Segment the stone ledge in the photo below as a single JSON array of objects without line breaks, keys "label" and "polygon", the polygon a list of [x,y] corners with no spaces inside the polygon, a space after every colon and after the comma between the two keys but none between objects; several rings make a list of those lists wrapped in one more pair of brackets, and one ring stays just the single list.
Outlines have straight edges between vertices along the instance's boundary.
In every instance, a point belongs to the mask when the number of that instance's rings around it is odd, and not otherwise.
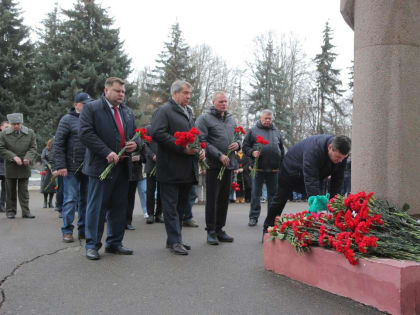
[{"label": "stone ledge", "polygon": [[359,259],[359,264],[355,266],[349,264],[343,255],[327,249],[317,247],[311,248],[311,252],[302,255],[298,254],[289,242],[276,240],[272,241],[266,241],[270,235],[266,234],[264,240],[264,264],[266,269],[304,283],[354,300],[392,314],[420,314],[420,263],[388,259]]}]

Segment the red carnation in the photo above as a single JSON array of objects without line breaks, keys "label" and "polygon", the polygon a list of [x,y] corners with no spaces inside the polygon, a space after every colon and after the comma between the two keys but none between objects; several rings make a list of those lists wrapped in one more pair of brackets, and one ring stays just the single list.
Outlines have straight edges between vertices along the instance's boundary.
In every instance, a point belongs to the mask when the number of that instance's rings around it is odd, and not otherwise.
[{"label": "red carnation", "polygon": [[240,186],[237,182],[233,182],[232,185],[232,190],[236,191],[240,191]]},{"label": "red carnation", "polygon": [[144,139],[147,143],[151,143],[152,139],[152,137],[146,135],[144,138]]},{"label": "red carnation", "polygon": [[47,174],[47,171],[45,170],[43,171],[41,171],[40,174],[42,176]]},{"label": "red carnation", "polygon": [[[256,141],[258,143],[258,147],[257,151],[261,153],[262,147],[264,145],[268,144],[269,142],[269,141],[265,139],[261,136],[258,135]],[[253,179],[256,175],[257,168],[259,156],[255,158],[253,167],[250,174],[252,178],[253,176]]]},{"label": "red carnation", "polygon": [[237,133],[246,134],[246,133],[243,127],[241,126],[239,126],[234,129],[235,133]]},{"label": "red carnation", "polygon": [[192,133],[194,135],[199,135],[200,133],[200,131],[194,127],[190,129],[190,133]]},{"label": "red carnation", "polygon": [[206,143],[205,142],[201,142],[200,145],[201,148],[204,149],[206,148]]}]

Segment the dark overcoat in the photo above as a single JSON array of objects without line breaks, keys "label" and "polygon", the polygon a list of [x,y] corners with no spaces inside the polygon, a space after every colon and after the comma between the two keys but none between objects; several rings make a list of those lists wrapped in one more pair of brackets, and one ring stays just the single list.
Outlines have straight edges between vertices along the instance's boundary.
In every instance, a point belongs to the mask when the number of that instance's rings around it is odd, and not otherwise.
[{"label": "dark overcoat", "polygon": [[153,140],[157,142],[158,146],[156,165],[157,169],[157,181],[168,184],[187,183],[198,183],[198,158],[194,155],[188,155],[184,153],[184,148],[175,144],[175,140],[174,133],[178,131],[188,131],[194,126],[194,122],[191,109],[187,106],[188,116],[174,100],[171,99],[159,108],[153,115],[152,122],[151,133]]}]

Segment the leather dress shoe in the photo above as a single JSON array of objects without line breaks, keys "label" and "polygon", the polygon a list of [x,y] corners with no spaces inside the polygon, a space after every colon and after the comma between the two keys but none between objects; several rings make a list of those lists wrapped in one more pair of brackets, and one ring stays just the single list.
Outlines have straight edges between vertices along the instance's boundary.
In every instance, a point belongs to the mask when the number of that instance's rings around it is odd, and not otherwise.
[{"label": "leather dress shoe", "polygon": [[158,223],[164,223],[164,219],[163,219],[162,215],[157,216],[155,218],[155,222]]},{"label": "leather dress shoe", "polygon": [[136,229],[133,225],[129,224],[126,225],[126,230],[135,230]]},{"label": "leather dress shoe", "polygon": [[74,242],[74,239],[72,234],[63,234],[62,240],[64,241],[62,242],[69,243]]},{"label": "leather dress shoe", "polygon": [[177,255],[188,255],[188,251],[186,249],[183,245],[184,244],[178,243],[174,243],[176,244],[172,244],[172,246],[170,248],[172,253],[176,254]]},{"label": "leather dress shoe", "polygon": [[249,226],[253,227],[251,226],[256,226],[257,224],[257,219],[253,218],[250,218],[249,221],[248,226]]},{"label": "leather dress shoe", "polygon": [[[187,250],[191,250],[191,246],[187,244],[183,243],[182,242],[182,246]],[[167,243],[166,248],[171,248],[172,246],[168,244]]]},{"label": "leather dress shoe", "polygon": [[133,254],[133,250],[128,248],[126,248],[121,245],[117,247],[106,247],[105,250],[106,253],[109,253],[121,255],[131,255]]},{"label": "leather dress shoe", "polygon": [[182,225],[185,227],[189,227],[196,228],[200,226],[196,223],[196,221],[192,219],[188,219],[190,220],[184,221]]},{"label": "leather dress shoe", "polygon": [[228,235],[225,231],[221,230],[217,231],[216,230],[217,238],[220,242],[233,242],[234,240],[234,238]]},{"label": "leather dress shoe", "polygon": [[149,224],[153,224],[154,222],[154,218],[151,214],[146,220],[146,223]]},{"label": "leather dress shoe", "polygon": [[217,235],[215,231],[208,231],[207,236],[207,243],[211,245],[218,245],[219,243],[218,238],[217,240]]},{"label": "leather dress shoe", "polygon": [[30,213],[26,215],[21,216],[23,217],[21,218],[32,219],[36,217]]},{"label": "leather dress shoe", "polygon": [[7,212],[6,216],[7,216],[8,219],[15,219],[15,214],[11,212]]},{"label": "leather dress shoe", "polygon": [[100,259],[100,257],[98,251],[95,249],[87,249],[86,252],[86,257],[90,260],[96,260]]}]

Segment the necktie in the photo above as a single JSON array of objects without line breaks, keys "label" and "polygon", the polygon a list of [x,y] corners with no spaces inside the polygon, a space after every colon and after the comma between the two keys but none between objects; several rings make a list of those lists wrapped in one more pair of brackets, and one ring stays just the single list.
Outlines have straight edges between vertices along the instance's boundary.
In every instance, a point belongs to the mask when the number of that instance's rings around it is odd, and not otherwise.
[{"label": "necktie", "polygon": [[125,145],[125,138],[124,129],[123,129],[120,117],[117,106],[113,106],[114,114],[117,125],[120,135],[121,139],[120,143],[120,147],[123,148]]}]

